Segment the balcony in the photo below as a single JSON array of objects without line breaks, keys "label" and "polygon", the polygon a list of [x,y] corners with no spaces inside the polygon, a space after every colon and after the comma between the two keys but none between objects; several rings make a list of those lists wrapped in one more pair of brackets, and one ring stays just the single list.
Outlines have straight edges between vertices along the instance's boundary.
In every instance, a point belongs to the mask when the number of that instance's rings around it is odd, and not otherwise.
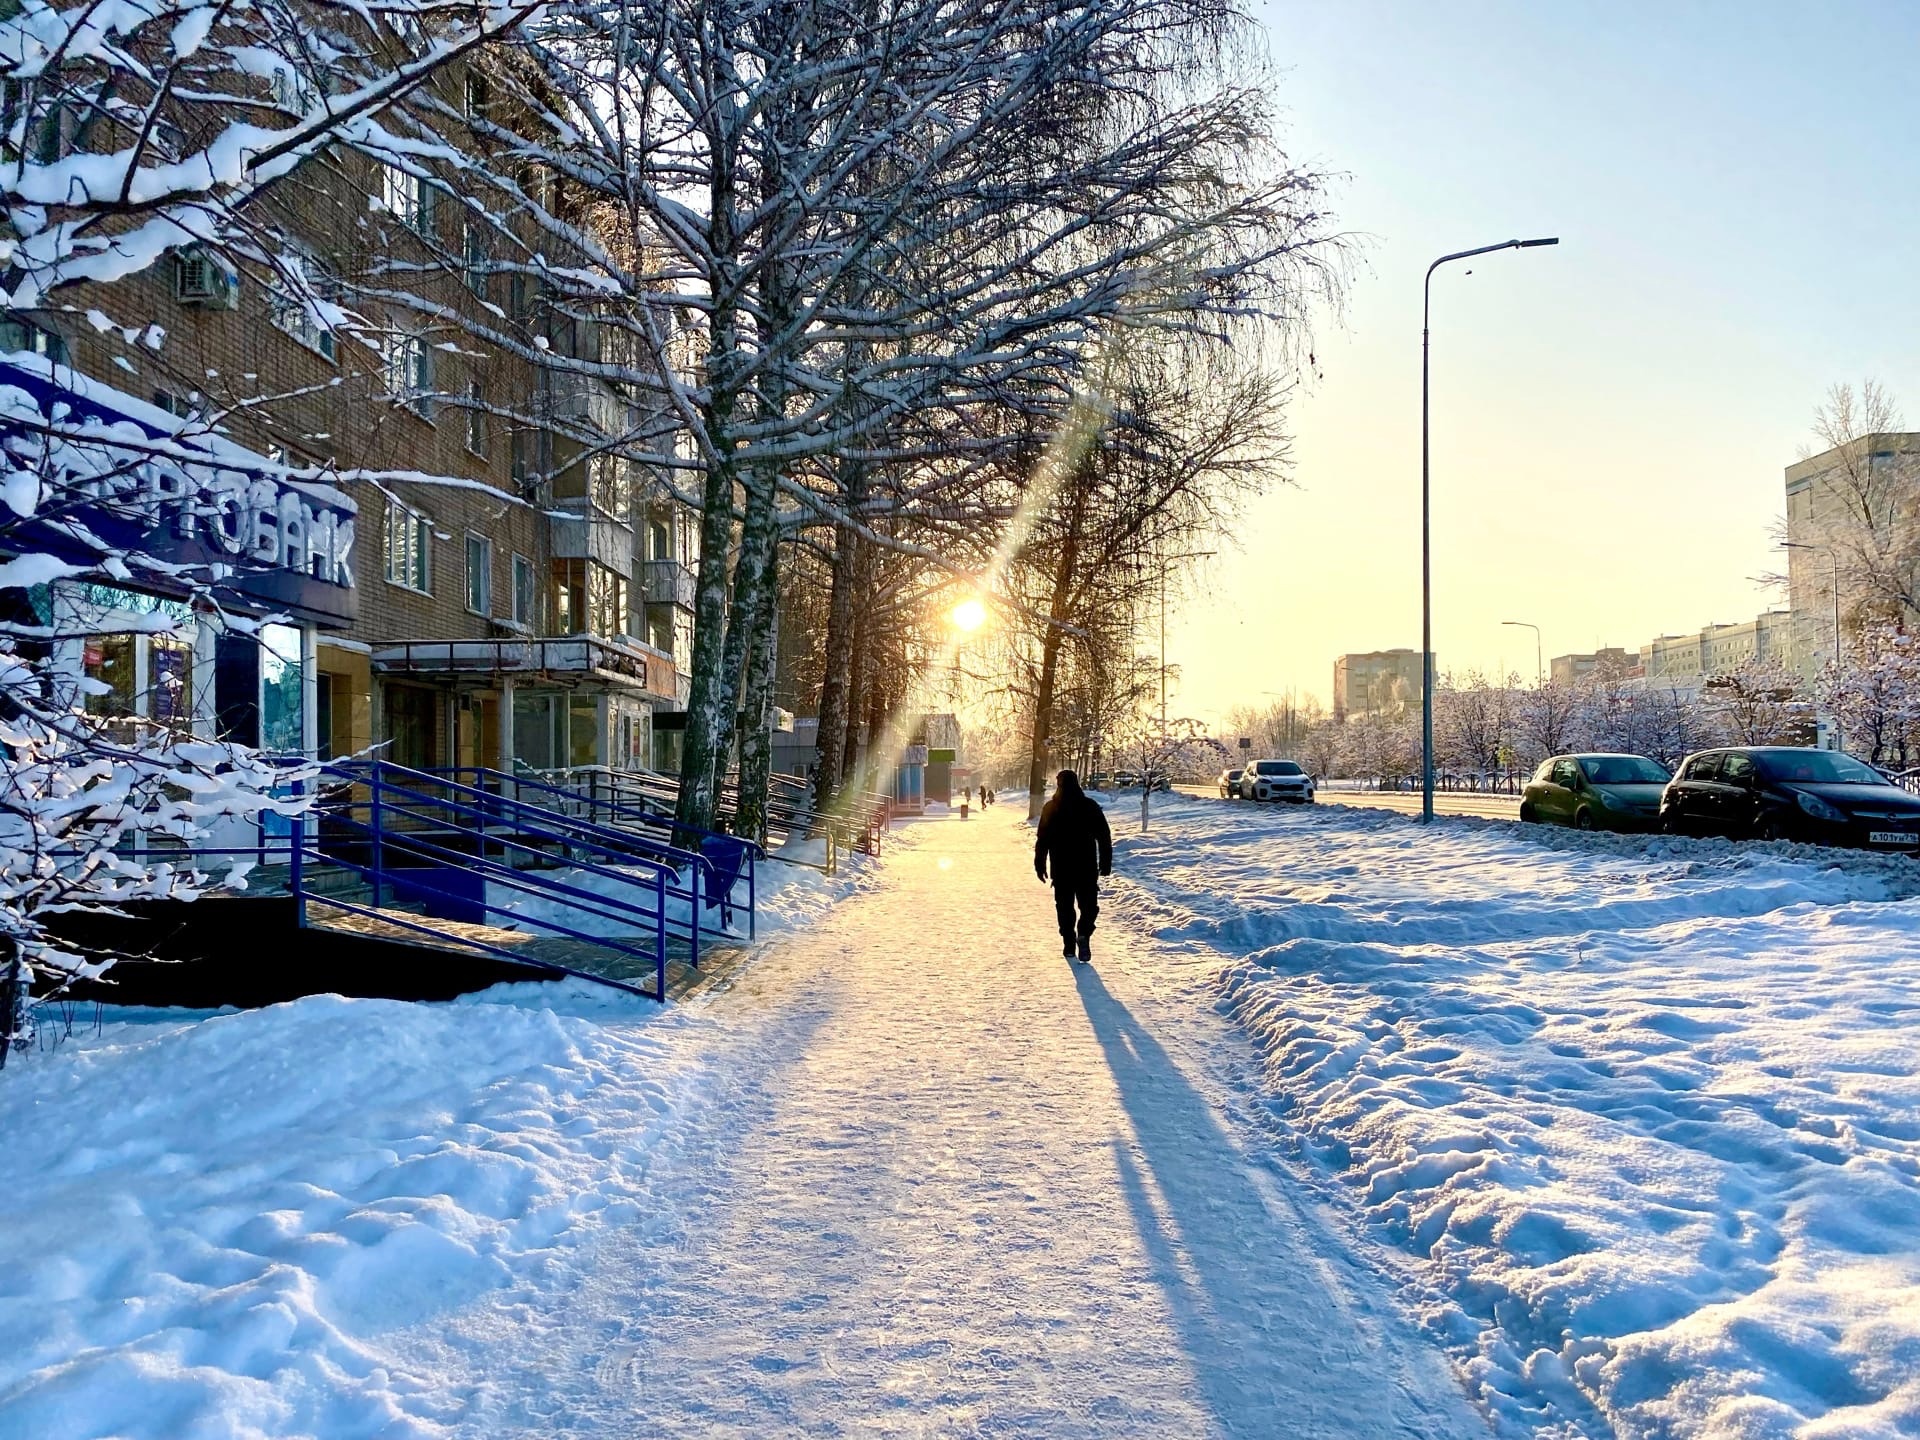
[{"label": "balcony", "polygon": [[583,500],[570,499],[558,502],[565,513],[552,512],[550,516],[550,538],[552,554],[556,559],[591,559],[625,579],[632,579],[634,539],[629,527]]},{"label": "balcony", "polygon": [[647,604],[675,605],[690,612],[695,609],[695,593],[697,577],[692,569],[677,560],[647,560],[642,565],[643,598]]},{"label": "balcony", "polygon": [[634,406],[608,383],[577,374],[557,373],[548,375],[545,396],[547,413],[554,420],[586,424],[606,437],[625,435],[633,428]]}]

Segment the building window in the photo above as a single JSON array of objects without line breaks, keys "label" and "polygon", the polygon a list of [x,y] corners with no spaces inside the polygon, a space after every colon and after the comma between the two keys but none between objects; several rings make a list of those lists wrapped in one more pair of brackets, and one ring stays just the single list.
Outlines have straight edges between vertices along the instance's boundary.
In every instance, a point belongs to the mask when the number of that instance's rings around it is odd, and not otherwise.
[{"label": "building window", "polygon": [[405,404],[423,418],[431,418],[433,353],[421,334],[406,332],[390,332],[383,340],[382,382],[388,394]]},{"label": "building window", "polygon": [[425,594],[430,592],[430,566],[431,522],[426,515],[396,500],[389,500],[385,538],[385,574],[389,582]]},{"label": "building window", "polygon": [[557,632],[563,634],[587,633],[609,637],[625,634],[629,628],[629,588],[627,578],[596,562],[583,559],[565,559],[554,562]]},{"label": "building window", "polygon": [[489,614],[491,603],[491,569],[492,559],[491,542],[485,537],[469,534],[466,539],[466,607],[471,612],[483,616]]},{"label": "building window", "polygon": [[512,558],[512,619],[521,626],[531,628],[535,627],[536,597],[536,572],[532,562],[523,556],[516,554]]},{"label": "building window", "polygon": [[29,322],[15,318],[0,321],[0,351],[11,353],[24,351],[44,356],[56,364],[66,364],[66,348],[60,336]]},{"label": "building window", "polygon": [[672,545],[670,528],[664,520],[656,518],[650,522],[648,534],[649,558],[654,561],[667,561],[672,559]]},{"label": "building window", "polygon": [[490,100],[489,90],[485,76],[470,70],[466,75],[464,92],[466,113],[469,118],[478,118],[484,116]]},{"label": "building window", "polygon": [[474,455],[483,459],[488,456],[489,424],[490,418],[485,408],[479,381],[470,381],[467,387],[467,400],[466,447]]},{"label": "building window", "polygon": [[302,345],[330,360],[335,359],[335,338],[332,331],[318,319],[310,297],[318,292],[319,273],[312,257],[296,254],[285,257],[284,263],[290,273],[286,278],[294,284],[283,283],[279,278],[269,284],[268,299],[270,317],[273,325]]},{"label": "building window", "polygon": [[468,220],[463,227],[463,278],[468,289],[483,301],[489,298],[489,258],[487,234],[481,226]]},{"label": "building window", "polygon": [[393,163],[383,163],[380,168],[377,202],[404,225],[426,237],[433,232],[434,191],[422,178]]},{"label": "building window", "polygon": [[303,116],[313,110],[317,95],[316,88],[306,75],[290,64],[282,62],[274,67],[271,84],[271,95],[276,106],[293,114]]},{"label": "building window", "polygon": [[523,493],[532,488],[541,471],[541,440],[543,432],[532,427],[520,426],[512,430],[510,467],[511,477],[517,489]]},{"label": "building window", "polygon": [[190,420],[198,417],[199,409],[194,396],[184,396],[176,392],[162,389],[154,391],[153,402],[158,408],[179,419]]},{"label": "building window", "polygon": [[602,453],[591,456],[587,463],[589,496],[593,506],[614,519],[625,522],[629,519],[632,490],[629,467],[613,454]]}]

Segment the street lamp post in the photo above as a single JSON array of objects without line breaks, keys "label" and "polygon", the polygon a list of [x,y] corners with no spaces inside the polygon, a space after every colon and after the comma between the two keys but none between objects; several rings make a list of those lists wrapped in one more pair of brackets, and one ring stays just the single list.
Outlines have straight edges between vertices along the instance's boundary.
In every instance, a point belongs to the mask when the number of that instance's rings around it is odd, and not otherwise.
[{"label": "street lamp post", "polygon": [[1535,623],[1506,620],[1500,623],[1504,626],[1509,626],[1534,629],[1536,639],[1536,688],[1544,685],[1544,676],[1543,653],[1540,627]]},{"label": "street lamp post", "polygon": [[1512,240],[1443,255],[1429,265],[1423,285],[1422,364],[1421,406],[1422,410],[1421,544],[1422,548],[1422,650],[1423,679],[1422,710],[1422,823],[1431,823],[1433,816],[1434,771],[1433,764],[1433,657],[1431,631],[1430,474],[1430,309],[1431,281],[1435,270],[1446,263],[1503,250],[1558,245],[1557,236],[1524,240]]}]

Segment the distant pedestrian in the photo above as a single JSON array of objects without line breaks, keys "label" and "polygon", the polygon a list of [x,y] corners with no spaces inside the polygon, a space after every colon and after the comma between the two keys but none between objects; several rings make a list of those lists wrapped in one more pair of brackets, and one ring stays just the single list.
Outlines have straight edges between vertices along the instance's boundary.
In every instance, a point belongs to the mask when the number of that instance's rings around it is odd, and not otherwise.
[{"label": "distant pedestrian", "polygon": [[1112,843],[1110,829],[1102,808],[1084,792],[1077,774],[1071,769],[1058,772],[1055,792],[1042,808],[1036,832],[1034,863],[1039,879],[1053,883],[1058,923],[1066,958],[1090,961],[1090,940],[1098,915],[1098,878],[1112,874]]}]

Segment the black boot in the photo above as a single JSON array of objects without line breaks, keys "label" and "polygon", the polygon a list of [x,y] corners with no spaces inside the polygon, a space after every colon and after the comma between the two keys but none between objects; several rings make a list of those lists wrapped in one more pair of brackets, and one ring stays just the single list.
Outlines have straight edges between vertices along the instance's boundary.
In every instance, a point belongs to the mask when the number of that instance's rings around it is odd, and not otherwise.
[{"label": "black boot", "polygon": [[1090,946],[1090,938],[1086,936],[1081,936],[1078,941],[1077,950],[1077,959],[1082,962],[1090,962],[1091,957]]},{"label": "black boot", "polygon": [[1071,960],[1075,958],[1076,954],[1075,943],[1072,937],[1063,937],[1063,958]]}]

